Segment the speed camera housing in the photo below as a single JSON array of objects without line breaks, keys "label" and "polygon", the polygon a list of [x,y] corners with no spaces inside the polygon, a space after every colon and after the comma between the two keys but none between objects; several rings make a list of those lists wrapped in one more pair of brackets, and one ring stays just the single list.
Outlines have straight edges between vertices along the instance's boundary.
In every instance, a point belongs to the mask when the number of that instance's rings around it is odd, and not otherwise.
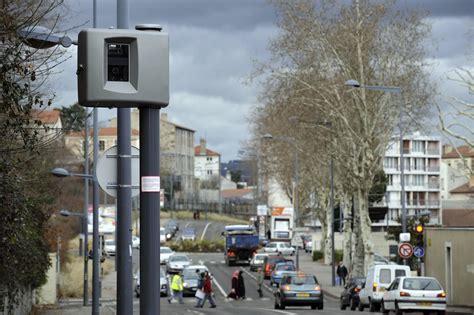
[{"label": "speed camera housing", "polygon": [[79,33],[78,42],[78,67],[77,71],[79,104],[90,107],[164,107],[169,104],[169,43],[168,34],[156,30],[150,31],[127,30],[121,29],[85,29]]}]

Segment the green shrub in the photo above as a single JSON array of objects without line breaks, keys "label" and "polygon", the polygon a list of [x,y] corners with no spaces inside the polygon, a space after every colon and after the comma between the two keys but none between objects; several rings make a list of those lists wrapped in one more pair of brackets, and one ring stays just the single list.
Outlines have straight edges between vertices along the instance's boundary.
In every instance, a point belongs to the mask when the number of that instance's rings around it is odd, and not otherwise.
[{"label": "green shrub", "polygon": [[322,251],[316,250],[314,252],[313,250],[312,259],[314,261],[318,261],[323,258],[324,258],[324,253]]},{"label": "green shrub", "polygon": [[335,250],[335,260],[338,262],[343,260],[343,250]]},{"label": "green shrub", "polygon": [[168,242],[166,245],[174,251],[181,252],[224,252],[224,241],[222,240],[215,241],[207,240],[198,240],[196,241],[187,240],[183,241]]}]

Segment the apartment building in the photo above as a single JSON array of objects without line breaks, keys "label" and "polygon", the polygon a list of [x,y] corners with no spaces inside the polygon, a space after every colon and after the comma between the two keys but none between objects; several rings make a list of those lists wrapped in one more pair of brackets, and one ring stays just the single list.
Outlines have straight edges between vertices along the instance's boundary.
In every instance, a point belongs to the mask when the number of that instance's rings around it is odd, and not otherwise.
[{"label": "apartment building", "polygon": [[201,180],[210,180],[214,177],[219,178],[220,166],[220,154],[207,148],[205,139],[201,138],[199,145],[194,147],[194,155],[195,153],[194,162],[194,171],[195,177]]},{"label": "apartment building", "polygon": [[[441,153],[441,140],[437,137],[425,136],[415,132],[414,134],[405,136],[403,140],[404,166],[404,178],[406,207],[408,215],[414,215],[422,211],[428,210],[431,212],[430,219],[431,224],[442,224],[441,206],[440,177]],[[394,137],[387,150],[384,158],[383,167],[388,179],[387,190],[385,200],[388,210],[385,220],[385,224],[394,225],[398,224],[398,220],[401,216],[401,192],[400,141]]]}]

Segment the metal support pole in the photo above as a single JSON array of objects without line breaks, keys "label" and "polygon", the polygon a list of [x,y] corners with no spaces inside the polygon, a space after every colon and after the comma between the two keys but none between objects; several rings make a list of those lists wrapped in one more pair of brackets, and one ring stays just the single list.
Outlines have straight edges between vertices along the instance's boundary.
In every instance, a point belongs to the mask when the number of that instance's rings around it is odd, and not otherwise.
[{"label": "metal support pole", "polygon": [[336,285],[335,277],[336,279],[335,272],[335,246],[334,229],[335,225],[334,214],[334,171],[333,158],[331,155],[330,166],[330,190],[331,188],[330,197],[330,201],[331,215],[332,213],[331,220],[332,229],[331,231],[332,255],[332,262],[331,267],[332,265],[332,286]]},{"label": "metal support pole", "polygon": [[[117,277],[117,315],[127,315],[133,313],[133,286],[132,253],[132,229],[131,166],[131,125],[130,108],[118,108],[117,113],[118,139],[117,188],[117,209],[116,213],[117,219],[116,229],[117,251],[116,261]],[[128,29],[129,11],[129,7],[128,0],[117,0],[117,29]]]},{"label": "metal support pole", "polygon": [[[400,95],[402,102],[399,114],[399,129],[400,163],[400,173],[401,195],[400,199],[401,203],[402,227],[402,233],[406,233],[407,228],[406,225],[406,219],[407,215],[406,211],[405,190],[404,164],[404,159],[403,136],[402,118],[403,104],[403,96],[400,91]],[[407,259],[403,259],[403,264],[407,266],[408,262]]]},{"label": "metal support pole", "polygon": [[158,186],[148,190],[149,187],[144,187],[144,180],[159,179],[160,173],[160,110],[153,108],[140,108],[140,141],[141,147],[140,170],[141,181],[140,182],[140,204],[141,208],[140,215],[141,240],[140,249],[140,281],[141,285],[140,306],[140,314],[145,315],[160,315],[160,300],[157,296],[157,292],[160,292],[160,261],[159,257],[160,249],[160,236],[159,232],[160,220],[160,191]]},{"label": "metal support pole", "polygon": [[99,270],[100,272],[100,267],[99,236],[99,211],[98,207],[99,203],[98,201],[99,195],[98,183],[97,178],[97,168],[96,168],[98,157],[98,110],[96,106],[93,110],[93,120],[94,124],[93,135],[93,158],[94,162],[93,175],[93,241],[93,290],[92,313],[94,315],[99,315],[100,311],[100,278]]},{"label": "metal support pole", "polygon": [[[82,229],[84,234],[83,257],[84,261],[83,284],[83,306],[88,306],[88,215],[89,193],[89,179],[84,177],[84,204],[82,222]],[[89,134],[88,109],[86,108],[85,132],[84,145],[84,174],[87,175],[89,174]]]}]

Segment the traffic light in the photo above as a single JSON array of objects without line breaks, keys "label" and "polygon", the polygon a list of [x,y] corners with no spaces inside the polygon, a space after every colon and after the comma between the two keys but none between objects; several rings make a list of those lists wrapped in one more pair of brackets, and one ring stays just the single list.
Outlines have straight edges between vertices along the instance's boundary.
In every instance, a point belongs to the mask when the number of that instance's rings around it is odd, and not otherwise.
[{"label": "traffic light", "polygon": [[421,223],[415,225],[416,241],[416,246],[423,247],[424,247],[424,225]]}]

